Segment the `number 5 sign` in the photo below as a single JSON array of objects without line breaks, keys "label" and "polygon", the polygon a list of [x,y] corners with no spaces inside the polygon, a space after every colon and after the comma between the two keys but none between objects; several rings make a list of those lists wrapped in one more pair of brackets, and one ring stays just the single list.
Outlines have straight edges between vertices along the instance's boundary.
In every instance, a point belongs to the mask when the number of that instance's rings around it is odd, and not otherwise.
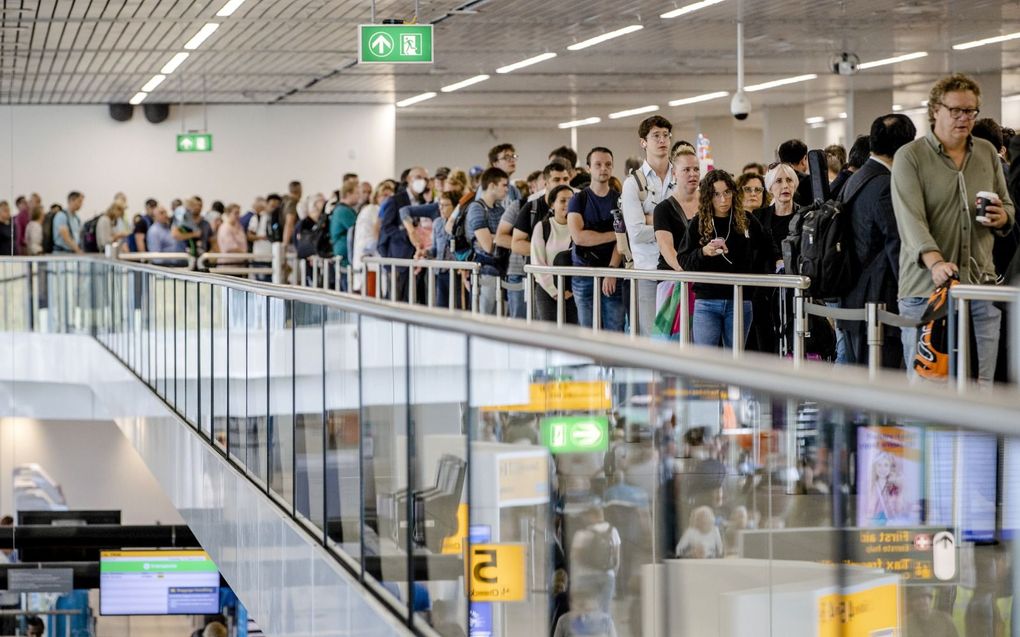
[{"label": "number 5 sign", "polygon": [[472,602],[502,602],[523,601],[525,597],[525,546],[521,544],[472,544],[469,549],[468,576],[469,597]]}]

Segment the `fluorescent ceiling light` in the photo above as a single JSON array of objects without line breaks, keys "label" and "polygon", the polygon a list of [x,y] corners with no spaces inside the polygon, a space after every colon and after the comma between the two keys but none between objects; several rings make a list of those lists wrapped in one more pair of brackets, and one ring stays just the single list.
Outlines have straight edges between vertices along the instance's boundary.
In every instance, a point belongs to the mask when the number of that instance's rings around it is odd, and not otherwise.
[{"label": "fluorescent ceiling light", "polygon": [[178,53],[162,67],[160,73],[167,75],[171,74],[191,55],[187,51]]},{"label": "fluorescent ceiling light", "polygon": [[883,59],[862,63],[858,65],[858,70],[865,70],[881,66],[922,58],[928,56],[927,52],[921,51]]},{"label": "fluorescent ceiling light", "polygon": [[566,129],[595,124],[602,122],[600,117],[590,117],[585,119],[571,121],[558,124],[558,128],[562,129]]},{"label": "fluorescent ceiling light", "polygon": [[219,17],[228,17],[234,13],[243,3],[246,0],[230,0],[215,14]]},{"label": "fluorescent ceiling light", "polygon": [[811,129],[816,129],[821,128],[826,126],[825,122],[821,122],[817,122],[809,125]]},{"label": "fluorescent ceiling light", "polygon": [[848,118],[848,114],[846,112],[842,112],[838,114],[838,118],[841,119],[846,119]]},{"label": "fluorescent ceiling light", "polygon": [[436,97],[437,93],[435,92],[427,92],[422,94],[396,102],[396,107],[407,107],[432,98]]},{"label": "fluorescent ceiling light", "polygon": [[456,83],[445,86],[440,89],[443,92],[452,92],[484,81],[489,79],[491,75],[481,74]]},{"label": "fluorescent ceiling light", "polygon": [[151,92],[156,88],[165,80],[167,76],[162,74],[157,74],[150,79],[141,89],[141,91],[146,93]]},{"label": "fluorescent ceiling light", "polygon": [[214,32],[218,29],[219,25],[218,23],[207,23],[200,29],[198,33],[189,40],[183,47],[187,50],[195,50]]},{"label": "fluorescent ceiling light", "polygon": [[902,105],[898,104],[893,104],[891,109],[895,112],[899,112],[903,109]]},{"label": "fluorescent ceiling light", "polygon": [[567,47],[571,51],[581,50],[624,35],[638,31],[642,29],[644,25],[636,24],[612,31],[574,44]]},{"label": "fluorescent ceiling light", "polygon": [[1015,95],[1011,95],[1003,97],[1003,101],[1005,102],[1009,102],[1020,101],[1020,94],[1013,94]]},{"label": "fluorescent ceiling light", "polygon": [[669,106],[682,106],[702,102],[723,98],[729,96],[729,92],[723,91],[719,91],[701,95],[669,101]]},{"label": "fluorescent ceiling light", "polygon": [[681,16],[722,2],[724,0],[701,0],[701,1],[686,5],[662,14],[661,13],[660,18],[669,19]]},{"label": "fluorescent ceiling light", "polygon": [[558,55],[552,51],[505,66],[501,67],[496,70],[497,73],[502,74],[509,73],[522,68],[556,57]]},{"label": "fluorescent ceiling light", "polygon": [[805,119],[805,123],[810,125],[823,123],[825,122],[825,118],[821,116],[816,116],[814,117],[809,117]]},{"label": "fluorescent ceiling light", "polygon": [[1015,32],[1009,34],[958,44],[951,47],[955,50],[964,50],[992,44],[999,43],[1020,38],[1020,32]]},{"label": "fluorescent ceiling light", "polygon": [[659,105],[649,105],[642,107],[612,113],[608,115],[609,119],[618,119],[627,117],[651,112],[659,110]]},{"label": "fluorescent ceiling light", "polygon": [[129,100],[129,104],[133,105],[137,105],[143,102],[147,97],[148,93],[139,91]]},{"label": "fluorescent ceiling light", "polygon": [[817,74],[807,74],[748,86],[743,89],[747,92],[754,92],[782,86],[801,82],[813,80],[817,78]]},{"label": "fluorescent ceiling light", "polygon": [[927,107],[920,107],[901,111],[902,114],[913,115],[927,114]]}]

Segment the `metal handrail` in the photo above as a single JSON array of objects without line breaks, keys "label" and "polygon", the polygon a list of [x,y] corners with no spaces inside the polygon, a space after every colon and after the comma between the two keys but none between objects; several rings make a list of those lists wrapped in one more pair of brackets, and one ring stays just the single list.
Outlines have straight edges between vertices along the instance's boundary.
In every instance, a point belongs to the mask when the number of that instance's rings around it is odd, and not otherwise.
[{"label": "metal handrail", "polygon": [[[733,289],[734,314],[733,319],[733,358],[740,358],[743,354],[743,287],[764,287],[794,290],[794,348],[793,357],[795,366],[805,357],[805,340],[807,325],[804,304],[804,291],[810,287],[810,279],[804,276],[794,275],[735,274],[704,272],[661,270],[649,270],[593,267],[542,266],[529,264],[524,266],[525,276],[526,320],[530,322],[533,317],[533,277],[537,274],[547,274],[555,276],[557,285],[557,325],[562,326],[565,320],[564,277],[571,276],[591,277],[593,281],[593,312],[592,329],[596,332],[601,332],[601,278],[617,278],[631,280],[670,281],[681,285],[680,302],[680,342],[683,347],[690,343],[690,327],[686,318],[690,316],[688,286],[693,283],[700,284],[731,285]],[[629,291],[630,337],[637,337],[637,291],[632,284]]]},{"label": "metal handrail", "polygon": [[199,256],[197,260],[197,268],[204,268],[210,260],[215,261],[221,259],[228,259],[237,262],[253,262],[272,263],[272,256],[264,254],[244,253],[217,253],[207,252]]},{"label": "metal handrail", "polygon": [[[408,268],[409,272],[414,268],[423,268],[427,270],[427,307],[435,307],[435,280],[431,273],[435,270],[447,270],[450,284],[450,292],[448,296],[448,309],[452,311],[455,307],[453,291],[457,288],[455,272],[470,272],[471,292],[470,313],[479,313],[479,295],[478,276],[482,264],[472,261],[439,260],[431,259],[407,259],[373,256],[365,256],[361,260],[365,266],[362,273],[363,278],[361,289],[362,296],[367,296],[367,273],[370,265],[390,266],[389,299],[394,302],[396,291],[397,268]],[[408,296],[408,304],[415,305],[417,300],[417,289],[409,275]],[[382,267],[376,279],[376,298],[382,298]]]},{"label": "metal handrail", "polygon": [[[116,254],[116,260],[140,263],[151,263],[155,261],[187,261],[187,269],[195,269],[197,261],[190,253],[184,252],[120,252]],[[175,267],[173,266],[164,266],[167,267]]]},{"label": "metal handrail", "polygon": [[804,361],[800,368],[773,356],[751,352],[736,361],[719,355],[719,349],[695,347],[681,349],[661,348],[661,344],[607,332],[594,335],[591,331],[571,326],[558,327],[538,322],[531,324],[478,315],[470,316],[421,307],[412,310],[375,299],[329,293],[319,290],[127,262],[116,263],[96,257],[80,256],[69,258],[37,257],[0,257],[0,262],[67,260],[86,260],[167,278],[209,284],[290,301],[325,306],[353,314],[428,329],[464,334],[467,338],[480,338],[528,348],[541,348],[587,358],[600,365],[653,370],[666,375],[697,378],[708,382],[739,386],[748,390],[809,400],[834,406],[882,412],[921,422],[965,427],[997,434],[1016,436],[1020,412],[1020,393],[1010,386],[991,393],[951,394],[936,386],[910,384],[904,374],[880,369],[872,380],[865,370],[854,367],[834,367],[822,362]]},{"label": "metal handrail", "polygon": [[[969,384],[970,360],[970,304],[974,301],[997,302],[1015,304],[1020,298],[1020,287],[985,285],[970,285],[958,284],[949,289],[949,342],[950,372],[955,374],[957,392],[965,392]],[[1014,374],[1017,371],[1014,363]]]}]

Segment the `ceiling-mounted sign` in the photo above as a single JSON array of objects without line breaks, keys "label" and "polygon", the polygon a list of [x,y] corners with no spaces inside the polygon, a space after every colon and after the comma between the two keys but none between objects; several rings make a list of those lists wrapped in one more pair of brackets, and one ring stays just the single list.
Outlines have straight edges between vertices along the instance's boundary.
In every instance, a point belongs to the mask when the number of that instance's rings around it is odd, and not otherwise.
[{"label": "ceiling-mounted sign", "polygon": [[359,25],[359,63],[433,63],[433,25],[401,25]]},{"label": "ceiling-mounted sign", "polygon": [[212,141],[212,134],[206,133],[189,133],[185,134],[177,134],[176,143],[177,152],[211,152],[213,148]]}]

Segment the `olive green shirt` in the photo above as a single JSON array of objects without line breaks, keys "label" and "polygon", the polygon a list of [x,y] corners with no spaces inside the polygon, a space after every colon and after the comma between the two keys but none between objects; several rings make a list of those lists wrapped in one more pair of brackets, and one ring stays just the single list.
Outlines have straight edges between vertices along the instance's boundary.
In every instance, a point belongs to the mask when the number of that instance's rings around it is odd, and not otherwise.
[{"label": "olive green shirt", "polygon": [[992,255],[994,241],[993,230],[977,222],[976,195],[980,190],[997,193],[1010,220],[1001,230],[994,231],[1003,234],[1010,229],[1015,218],[1013,204],[1008,193],[1004,173],[998,154],[992,144],[982,139],[970,138],[962,170],[958,170],[933,131],[929,131],[926,135],[904,146],[896,153],[892,169],[891,192],[896,221],[901,238],[899,298],[928,297],[934,289],[934,283],[921,257],[926,252],[939,251],[946,261],[958,265],[961,283],[974,284],[994,283],[996,276]]}]

